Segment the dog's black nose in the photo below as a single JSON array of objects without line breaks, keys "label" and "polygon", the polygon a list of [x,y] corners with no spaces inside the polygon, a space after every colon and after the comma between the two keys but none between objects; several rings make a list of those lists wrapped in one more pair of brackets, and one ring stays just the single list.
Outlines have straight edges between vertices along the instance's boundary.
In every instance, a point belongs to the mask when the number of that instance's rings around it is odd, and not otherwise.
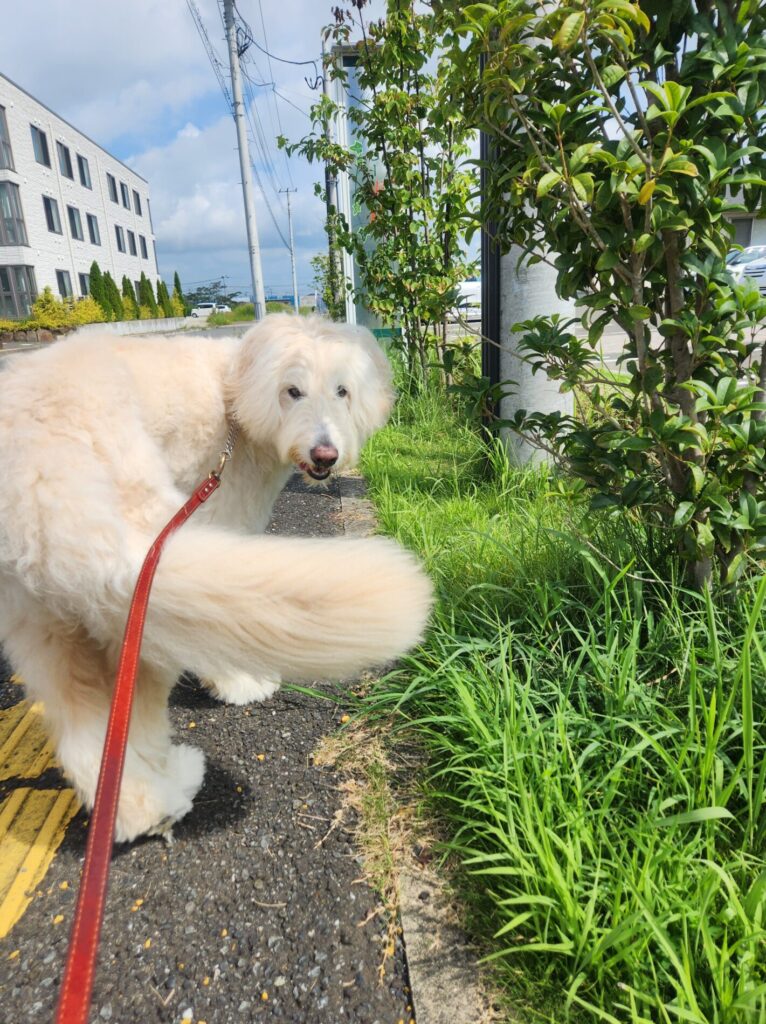
[{"label": "dog's black nose", "polygon": [[320,444],[310,449],[310,456],[315,466],[326,468],[332,467],[336,462],[338,458],[338,451],[332,444]]}]

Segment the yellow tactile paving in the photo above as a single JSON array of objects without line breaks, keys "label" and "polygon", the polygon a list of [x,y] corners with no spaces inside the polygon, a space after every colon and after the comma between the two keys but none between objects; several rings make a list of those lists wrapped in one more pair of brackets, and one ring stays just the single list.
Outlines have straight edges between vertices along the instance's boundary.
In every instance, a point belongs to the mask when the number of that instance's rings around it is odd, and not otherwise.
[{"label": "yellow tactile paving", "polygon": [[[20,785],[9,791],[0,803],[0,938],[5,937],[24,912],[46,872],[63,838],[68,824],[78,809],[78,802],[72,789],[35,789],[29,786]],[[52,750],[46,739],[41,722],[42,710],[40,705],[22,701],[12,708],[0,711],[0,783],[15,779],[27,781],[34,779],[54,763]]]},{"label": "yellow tactile paving", "polygon": [[[0,782],[13,778],[35,778],[53,763],[53,753],[42,728],[42,706],[39,702],[31,705],[27,701],[23,701],[7,711],[0,712]],[[4,727],[11,725],[3,737]],[[7,714],[8,722],[3,719]]]}]

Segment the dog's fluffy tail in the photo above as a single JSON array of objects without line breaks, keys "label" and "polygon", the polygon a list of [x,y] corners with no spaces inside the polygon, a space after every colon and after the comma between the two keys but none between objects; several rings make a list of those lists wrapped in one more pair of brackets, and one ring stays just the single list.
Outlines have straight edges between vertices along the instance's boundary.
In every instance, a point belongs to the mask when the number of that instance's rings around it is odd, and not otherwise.
[{"label": "dog's fluffy tail", "polygon": [[403,653],[422,637],[431,605],[431,584],[415,558],[394,543],[383,539],[311,539],[239,536],[212,528],[188,526],[169,541],[158,567],[144,633],[145,655],[151,661],[190,668],[201,675],[213,677],[226,665],[247,672],[276,671],[289,680],[346,676],[387,661]]}]

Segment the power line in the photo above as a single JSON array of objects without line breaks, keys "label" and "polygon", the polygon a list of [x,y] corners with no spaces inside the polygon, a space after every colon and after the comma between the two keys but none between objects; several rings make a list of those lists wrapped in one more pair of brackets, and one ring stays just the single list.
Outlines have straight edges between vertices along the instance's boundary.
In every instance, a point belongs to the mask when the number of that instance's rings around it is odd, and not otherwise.
[{"label": "power line", "polygon": [[311,114],[285,96],[274,87],[273,90],[276,95],[306,117],[311,119]]},{"label": "power line", "polygon": [[278,57],[262,46],[253,38],[252,31],[235,3],[235,8],[241,20],[249,35],[249,41],[268,57],[278,62],[298,66],[313,66],[315,74],[318,79],[322,77],[317,74],[317,60],[297,61]]},{"label": "power line", "polygon": [[[280,136],[284,136],[284,131],[282,125],[275,93],[275,87],[273,71],[271,65],[271,57],[268,51],[268,41],[262,5],[262,0],[258,0],[259,9],[264,40],[266,47],[266,52],[270,77],[272,81],[272,92],[271,96],[277,121]],[[287,152],[283,150],[285,165],[290,185],[294,186]],[[289,211],[289,193],[288,195],[288,213]]]},{"label": "power line", "polygon": [[223,64],[213,48],[202,20],[200,12],[193,0],[187,0],[187,6],[191,14],[207,55],[227,104],[229,111],[233,113],[233,106],[232,97],[227,85],[223,72]]}]

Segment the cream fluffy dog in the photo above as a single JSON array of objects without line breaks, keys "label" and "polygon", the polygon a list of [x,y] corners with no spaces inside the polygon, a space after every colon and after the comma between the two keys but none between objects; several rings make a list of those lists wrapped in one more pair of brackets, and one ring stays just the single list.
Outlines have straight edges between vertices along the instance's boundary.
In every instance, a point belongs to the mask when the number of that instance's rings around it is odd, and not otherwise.
[{"label": "cream fluffy dog", "polygon": [[0,639],[32,698],[43,701],[46,721],[63,770],[88,808],[92,807],[114,675],[129,602],[140,565],[153,538],[217,461],[232,420],[241,431],[220,489],[168,543],[157,571],[147,618],[117,822],[118,840],[162,830],[188,812],[204,776],[204,757],[195,747],[172,744],[166,699],[178,675],[187,668],[208,679],[220,699],[241,703],[268,697],[284,675],[290,679],[345,676],[400,654],[421,637],[430,606],[430,584],[412,557],[390,541],[294,539],[262,536],[275,499],[296,467],[317,480],[353,464],[365,439],[386,420],[391,404],[390,369],[370,332],[312,317],[268,316],[241,339],[90,336],[56,343],[46,350],[12,358],[0,374]]}]

